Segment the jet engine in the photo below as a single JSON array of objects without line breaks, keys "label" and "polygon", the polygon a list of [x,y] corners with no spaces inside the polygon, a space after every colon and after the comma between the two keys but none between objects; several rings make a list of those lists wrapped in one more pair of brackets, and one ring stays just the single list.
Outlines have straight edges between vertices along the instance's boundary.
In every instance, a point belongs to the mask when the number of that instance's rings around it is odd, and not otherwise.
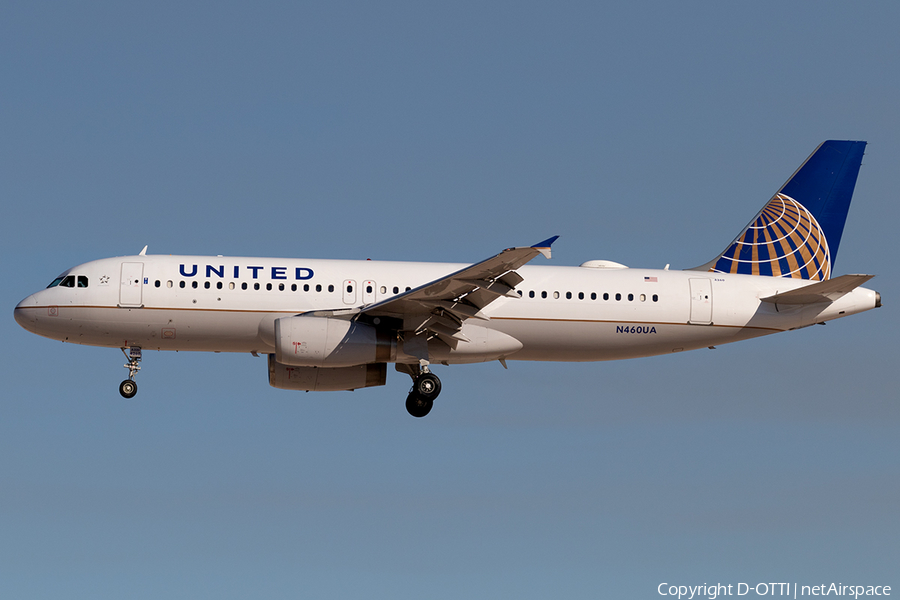
[{"label": "jet engine", "polygon": [[390,362],[395,350],[396,343],[389,333],[379,331],[373,327],[359,322],[326,317],[304,316],[283,317],[275,321],[275,360],[282,365],[308,367],[349,367],[374,363]]},{"label": "jet engine", "polygon": [[380,386],[386,384],[387,368],[386,363],[364,364],[347,367],[330,368],[326,367],[304,367],[288,366],[277,362],[275,356],[270,354],[268,358],[269,382],[271,386],[282,389],[312,391],[334,391],[351,390],[365,387]]}]

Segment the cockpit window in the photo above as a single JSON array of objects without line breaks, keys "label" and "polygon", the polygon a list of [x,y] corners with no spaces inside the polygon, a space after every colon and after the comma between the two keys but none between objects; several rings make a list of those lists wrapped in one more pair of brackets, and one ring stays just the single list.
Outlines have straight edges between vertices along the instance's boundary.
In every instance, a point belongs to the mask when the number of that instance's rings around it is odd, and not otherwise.
[{"label": "cockpit window", "polygon": [[47,287],[48,289],[56,286],[72,288],[76,287],[81,288],[87,288],[89,284],[88,277],[81,275],[77,276],[71,275],[56,277]]}]

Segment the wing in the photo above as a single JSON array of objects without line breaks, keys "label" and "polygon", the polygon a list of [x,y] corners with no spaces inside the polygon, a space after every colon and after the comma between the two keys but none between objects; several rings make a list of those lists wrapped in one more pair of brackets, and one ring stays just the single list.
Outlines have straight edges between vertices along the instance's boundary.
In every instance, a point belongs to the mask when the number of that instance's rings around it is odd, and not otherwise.
[{"label": "wing", "polygon": [[550,259],[550,247],[559,236],[555,236],[533,246],[509,248],[490,258],[386,300],[363,308],[361,313],[372,317],[385,317],[403,320],[402,330],[416,335],[427,333],[436,336],[453,348],[461,341],[469,341],[460,331],[463,322],[469,319],[489,320],[481,311],[486,306],[500,297],[518,297],[513,288],[524,280],[515,270],[541,254]]},{"label": "wing", "polygon": [[416,336],[425,333],[430,337],[435,335],[454,349],[459,341],[470,341],[460,332],[463,322],[469,319],[490,320],[481,311],[486,306],[500,297],[518,297],[513,288],[524,280],[515,270],[541,254],[550,259],[550,246],[559,236],[554,236],[533,246],[509,248],[492,257],[383,301],[367,306],[344,310],[326,311],[315,311],[314,315],[371,319],[380,318],[396,320],[396,329]]}]

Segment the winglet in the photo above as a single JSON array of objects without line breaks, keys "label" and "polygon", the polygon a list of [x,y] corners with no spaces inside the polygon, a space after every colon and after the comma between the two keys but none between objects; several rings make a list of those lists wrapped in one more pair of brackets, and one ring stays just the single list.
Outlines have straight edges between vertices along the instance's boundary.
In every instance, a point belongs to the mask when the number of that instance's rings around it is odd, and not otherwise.
[{"label": "winglet", "polygon": [[552,258],[551,257],[551,247],[552,243],[556,241],[559,237],[558,235],[547,239],[532,246],[532,248],[537,249],[542,255],[548,259]]}]

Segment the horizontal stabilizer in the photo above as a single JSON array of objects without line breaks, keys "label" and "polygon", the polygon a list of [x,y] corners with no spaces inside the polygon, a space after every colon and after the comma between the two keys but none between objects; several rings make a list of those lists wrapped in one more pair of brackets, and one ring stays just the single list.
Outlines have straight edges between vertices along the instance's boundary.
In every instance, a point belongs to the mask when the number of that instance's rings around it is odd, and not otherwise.
[{"label": "horizontal stabilizer", "polygon": [[811,304],[823,302],[832,302],[854,290],[874,277],[874,275],[854,274],[848,274],[786,292],[778,293],[769,297],[761,298],[761,301],[778,304],[790,304],[794,305]]}]

